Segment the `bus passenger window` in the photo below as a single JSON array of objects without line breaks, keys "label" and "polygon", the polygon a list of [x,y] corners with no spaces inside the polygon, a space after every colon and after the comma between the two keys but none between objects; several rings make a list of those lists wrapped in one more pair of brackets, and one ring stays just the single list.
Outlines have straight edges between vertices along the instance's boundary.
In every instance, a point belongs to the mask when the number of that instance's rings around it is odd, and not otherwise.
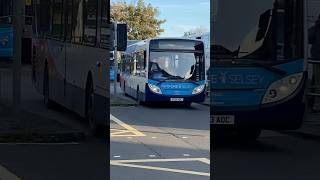
[{"label": "bus passenger window", "polygon": [[61,38],[62,29],[62,25],[63,9],[63,5],[62,0],[53,0],[52,15],[52,36],[59,38]]},{"label": "bus passenger window", "polygon": [[101,19],[100,40],[100,47],[107,48],[109,47],[107,46],[111,46],[109,38],[110,38],[110,34],[108,30],[110,28],[110,24],[109,26],[108,23],[110,20],[110,18],[108,16],[108,2],[106,1],[104,1],[100,4],[102,4],[101,15]]},{"label": "bus passenger window", "polygon": [[85,7],[85,23],[84,34],[84,38],[85,44],[95,46],[96,44],[97,25],[97,0],[86,0]]},{"label": "bus passenger window", "polygon": [[72,34],[72,17],[73,13],[72,15],[73,11],[73,0],[67,0],[67,16],[66,21],[68,22],[64,24],[67,26],[66,29],[66,40],[69,41],[70,41],[72,37],[71,38]]},{"label": "bus passenger window", "polygon": [[73,17],[72,37],[72,42],[77,43],[82,43],[83,35],[83,8],[84,0],[74,0],[73,7]]}]

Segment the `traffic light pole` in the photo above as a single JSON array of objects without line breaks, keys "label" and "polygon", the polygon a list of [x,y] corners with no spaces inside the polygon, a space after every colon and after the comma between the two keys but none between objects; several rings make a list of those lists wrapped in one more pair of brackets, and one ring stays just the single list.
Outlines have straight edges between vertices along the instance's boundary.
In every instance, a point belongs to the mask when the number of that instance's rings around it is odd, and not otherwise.
[{"label": "traffic light pole", "polygon": [[24,17],[24,5],[25,1],[23,0],[14,0],[13,3],[13,23],[14,29],[13,27],[14,47],[13,68],[13,88],[12,93],[13,97],[12,98],[14,109],[18,111],[20,110],[21,96],[21,56],[22,42],[21,44],[22,37]]}]

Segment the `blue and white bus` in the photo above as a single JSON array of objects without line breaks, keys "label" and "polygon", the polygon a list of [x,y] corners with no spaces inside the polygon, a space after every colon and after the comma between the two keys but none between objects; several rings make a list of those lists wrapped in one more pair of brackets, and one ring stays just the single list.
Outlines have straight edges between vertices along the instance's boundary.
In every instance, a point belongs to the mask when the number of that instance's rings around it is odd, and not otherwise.
[{"label": "blue and white bus", "polygon": [[305,115],[305,94],[307,78],[307,61],[305,48],[306,43],[304,0],[261,0],[257,1],[251,0],[216,0],[212,21],[213,33],[211,56],[212,57],[210,74],[211,84],[211,120],[212,126],[215,131],[224,130],[222,131],[230,130],[238,132],[241,136],[253,138],[257,138],[260,134],[262,129],[296,129],[301,126]]},{"label": "blue and white bus", "polygon": [[12,11],[11,0],[9,2],[6,0],[0,2],[0,58],[12,58],[13,56],[13,36],[12,17]]},{"label": "blue and white bus", "polygon": [[187,106],[190,106],[192,102],[203,102],[205,98],[205,69],[204,46],[203,41],[178,38],[156,38],[138,42],[129,46],[122,56],[121,75],[121,86],[124,92],[134,98],[139,102],[176,102],[181,103]]},{"label": "blue and white bus", "polygon": [[[0,3],[0,58],[4,58],[9,59],[13,58],[14,49],[13,44],[14,37],[13,32],[13,18],[12,14],[13,8],[12,3],[14,2],[11,0],[1,0]],[[22,62],[30,63],[31,59],[32,51],[32,29],[33,13],[33,9],[32,4],[26,3],[25,7],[25,11],[22,38]]]}]

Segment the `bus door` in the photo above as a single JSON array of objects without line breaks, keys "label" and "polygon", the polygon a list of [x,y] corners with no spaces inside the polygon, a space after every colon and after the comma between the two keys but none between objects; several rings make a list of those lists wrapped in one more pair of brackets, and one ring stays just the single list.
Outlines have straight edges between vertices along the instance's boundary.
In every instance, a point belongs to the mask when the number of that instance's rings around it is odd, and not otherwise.
[{"label": "bus door", "polygon": [[133,76],[131,80],[131,87],[137,91],[133,92],[132,92],[135,98],[136,97],[137,99],[137,93],[138,91],[143,92],[145,91],[146,77],[146,51],[142,50],[136,52],[134,56],[135,57],[134,62],[134,71]]}]

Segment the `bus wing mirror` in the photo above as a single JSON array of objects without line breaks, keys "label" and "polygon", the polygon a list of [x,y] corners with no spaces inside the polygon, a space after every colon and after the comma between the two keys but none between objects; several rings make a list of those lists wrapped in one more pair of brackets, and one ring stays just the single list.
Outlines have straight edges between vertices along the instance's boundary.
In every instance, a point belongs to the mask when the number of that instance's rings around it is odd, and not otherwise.
[{"label": "bus wing mirror", "polygon": [[117,50],[120,51],[125,51],[127,48],[127,24],[118,24],[117,27]]}]

